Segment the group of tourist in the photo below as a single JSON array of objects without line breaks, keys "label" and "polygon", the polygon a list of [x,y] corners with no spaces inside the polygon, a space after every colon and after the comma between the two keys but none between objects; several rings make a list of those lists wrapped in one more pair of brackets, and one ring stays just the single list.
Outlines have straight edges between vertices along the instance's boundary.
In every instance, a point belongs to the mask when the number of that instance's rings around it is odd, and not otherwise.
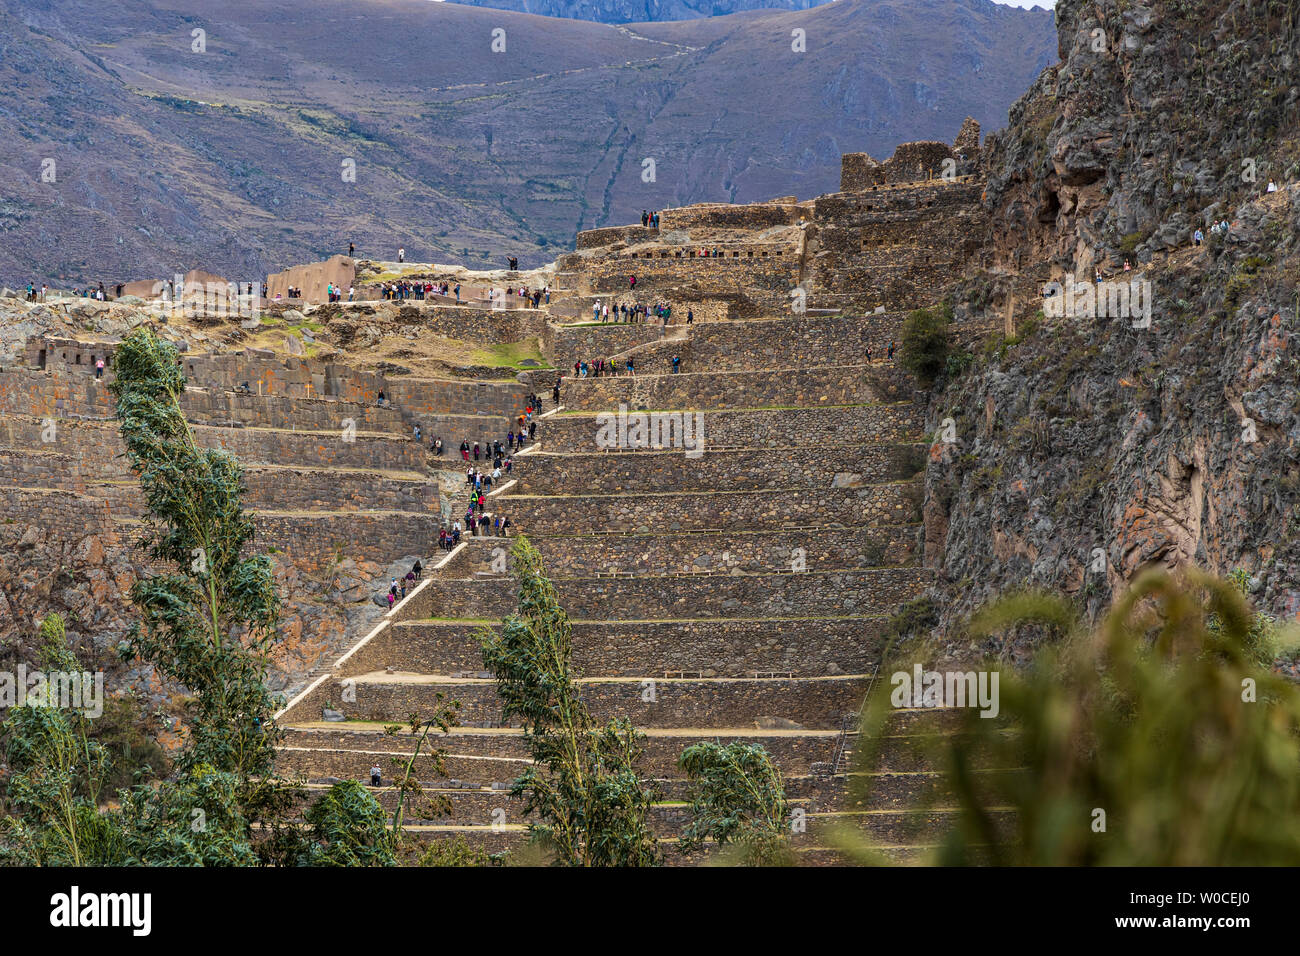
[{"label": "group of tourist", "polygon": [[386,300],[423,300],[434,295],[448,296],[454,294],[456,302],[459,303],[461,287],[458,283],[454,285],[447,282],[436,283],[429,281],[419,281],[402,280],[380,284],[381,297]]},{"label": "group of tourist", "polygon": [[389,609],[406,597],[408,592],[414,589],[415,582],[422,576],[422,564],[418,558],[411,569],[401,579],[393,578],[386,598]]},{"label": "group of tourist", "polygon": [[[613,308],[613,323],[646,324],[651,316],[666,326],[670,323],[672,312],[672,305],[656,302],[651,307],[639,302],[631,305],[624,303],[616,303]],[[596,300],[592,306],[593,322],[609,323],[611,312],[609,304]],[[691,325],[694,321],[693,310],[688,309],[686,322]]]},{"label": "group of tourist", "polygon": [[507,307],[506,302],[510,299],[522,300],[523,307],[527,307],[538,308],[541,302],[550,303],[550,291],[548,286],[540,289],[531,289],[526,286],[517,287],[507,287],[502,294],[497,288],[489,289],[488,298],[494,305],[499,303],[501,308]]},{"label": "group of tourist", "polygon": [[643,209],[641,216],[642,227],[649,228],[658,229],[660,220],[658,211],[647,212]]},{"label": "group of tourist", "polygon": [[[342,287],[331,282],[327,284],[327,302],[332,303],[341,302],[343,293]],[[348,302],[354,301],[354,287],[349,286],[347,292]]]},{"label": "group of tourist", "polygon": [[[574,378],[591,378],[603,376],[615,376],[621,373],[630,376],[635,375],[635,360],[629,356],[624,362],[616,362],[612,359],[600,359],[592,361],[574,361]],[[557,380],[556,391],[557,396],[559,384]]]},{"label": "group of tourist", "polygon": [[[1226,236],[1230,230],[1230,223],[1226,220],[1221,220],[1211,224],[1209,228],[1209,236],[1216,237]],[[1193,245],[1200,246],[1205,239],[1205,235],[1199,227],[1193,232]]]},{"label": "group of tourist", "polygon": [[[894,358],[896,349],[895,343],[892,339],[888,344],[886,350],[886,360],[892,362]],[[870,345],[865,346],[865,359],[867,363],[871,363],[874,359],[872,350]]]}]

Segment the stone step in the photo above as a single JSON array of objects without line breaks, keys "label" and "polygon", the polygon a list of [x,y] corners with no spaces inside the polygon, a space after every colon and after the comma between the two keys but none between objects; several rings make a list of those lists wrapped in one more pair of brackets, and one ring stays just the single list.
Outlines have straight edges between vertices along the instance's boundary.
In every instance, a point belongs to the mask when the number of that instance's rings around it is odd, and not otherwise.
[{"label": "stone step", "polygon": [[916,480],[904,480],[847,488],[692,491],[542,496],[513,493],[517,486],[494,498],[490,510],[510,516],[512,532],[532,536],[572,534],[579,531],[633,533],[705,531],[794,531],[805,528],[846,528],[907,525],[919,522],[924,487]]},{"label": "stone step", "polygon": [[[682,672],[705,676],[746,677],[758,672],[781,672],[803,677],[865,672],[879,659],[886,616],[804,619],[715,619],[648,621],[572,621],[574,671],[590,677],[615,677]],[[406,620],[385,631],[350,658],[341,677],[387,669],[436,674],[476,673],[484,668],[476,634],[485,625],[472,622]]]},{"label": "stone step", "polygon": [[[284,429],[250,427],[224,428],[202,425],[193,426],[193,435],[200,446],[225,450],[236,456],[243,465],[296,466],[313,469],[337,468],[389,472],[424,472],[425,447],[402,435],[370,433],[358,427],[356,431],[347,430],[340,422],[339,428],[326,430]],[[115,469],[125,473],[124,450],[116,420],[86,421],[54,418],[52,430],[41,418],[15,415],[6,417],[0,427],[0,447],[37,450],[71,455],[80,462],[85,473],[111,475]]]},{"label": "stone step", "polygon": [[923,469],[928,458],[928,445],[917,443],[864,443],[811,446],[797,451],[790,448],[706,448],[698,455],[686,455],[681,448],[622,452],[551,453],[544,450],[515,459],[510,477],[518,481],[522,493],[538,495],[564,495],[703,490],[737,490],[852,487],[911,478]]},{"label": "stone step", "polygon": [[[883,356],[869,364],[857,364],[759,369],[705,370],[664,374],[608,375],[575,379],[569,367],[562,386],[561,401],[569,411],[616,411],[621,402],[634,411],[646,409],[690,409],[723,410],[757,405],[811,407],[887,403],[910,400],[914,386],[909,376],[896,366],[886,363]],[[852,357],[861,362],[862,355]]]},{"label": "stone step", "polygon": [[[917,559],[920,524],[908,525],[847,528],[791,528],[780,532],[744,530],[708,532],[599,534],[579,533],[544,536],[530,532],[529,539],[541,553],[548,575],[560,577],[618,574],[646,574],[709,573],[721,570],[746,572],[803,567],[811,571],[915,564]],[[463,577],[500,568],[501,548],[508,548],[509,541],[498,538],[470,538],[462,560],[455,565],[455,576]],[[514,566],[507,552],[507,570]]]},{"label": "stone step", "polygon": [[[724,727],[751,724],[760,719],[775,719],[814,729],[837,729],[844,714],[856,711],[869,682],[867,675],[847,675],[834,677],[737,679],[585,678],[578,682],[587,707],[599,722],[626,716],[638,727]],[[332,680],[318,688],[348,717],[369,720],[405,720],[409,714],[431,713],[437,704],[437,695],[460,704],[458,721],[471,725],[497,726],[501,721],[501,703],[494,681],[449,678],[418,674],[377,672],[348,679],[353,693],[346,696]]]},{"label": "stone step", "polygon": [[[773,573],[661,576],[647,575],[605,578],[553,578],[560,602],[568,614],[580,620],[622,619],[807,617],[811,614],[828,617],[863,616],[891,612],[900,604],[918,595],[929,581],[930,571],[913,567],[875,568]],[[490,578],[434,578],[405,604],[402,619],[502,619],[517,608],[517,584],[510,576]]]},{"label": "stone step", "polygon": [[[422,478],[391,478],[376,472],[282,468],[253,466],[245,469],[242,502],[245,508],[255,512],[292,510],[298,513],[320,512],[325,513],[381,511],[387,512],[439,513],[440,502],[437,484]],[[139,484],[132,475],[116,481],[77,482],[75,473],[61,476],[83,486],[84,493],[108,501],[118,514],[142,516],[146,509],[140,497]],[[0,478],[10,463],[0,463]]]},{"label": "stone step", "polygon": [[[411,754],[416,739],[405,725],[396,734],[385,734],[384,724],[352,721],[333,723],[318,721],[287,725],[277,760],[288,760],[292,768],[311,772],[314,776],[365,777],[376,755]],[[752,726],[745,728],[643,728],[641,767],[652,776],[669,777],[677,773],[677,761],[684,748],[701,740],[742,741],[761,744],[786,774],[807,775],[815,763],[829,762],[839,735],[835,730],[791,730],[759,729]],[[523,732],[516,729],[480,729],[457,727],[448,735],[430,736],[434,746],[449,754],[449,776],[470,780],[483,778],[488,772],[483,765],[499,763],[491,772],[516,777],[530,759]]]},{"label": "stone step", "polygon": [[857,404],[809,408],[787,407],[754,407],[690,412],[691,445],[682,440],[685,422],[683,409],[657,409],[646,412],[630,411],[624,417],[615,409],[600,413],[561,411],[540,421],[537,437],[546,453],[652,449],[657,445],[684,451],[705,451],[714,444],[726,447],[816,449],[835,444],[862,445],[881,442],[912,442],[924,439],[924,406],[908,401],[889,404]]},{"label": "stone step", "polygon": [[[541,857],[533,857],[527,847],[530,837],[527,828],[521,825],[506,826],[496,829],[486,826],[415,825],[406,829],[408,835],[417,841],[416,848],[430,841],[462,841],[485,852],[495,854],[509,853],[531,865],[541,865],[546,861]],[[718,854],[713,848],[707,847],[698,853],[685,855],[677,851],[675,838],[661,838],[660,842],[664,852],[663,857],[665,866],[684,867],[706,865]],[[836,851],[822,847],[801,844],[794,847],[798,866],[844,866],[844,861]],[[918,851],[911,847],[903,847],[899,860],[911,859]]]},{"label": "stone step", "polygon": [[[531,819],[524,814],[525,798],[512,796],[508,789],[437,789],[426,787],[422,792],[408,794],[403,807],[404,823],[478,826],[491,828],[494,823],[527,825]],[[659,838],[678,838],[691,819],[689,804],[683,800],[657,802],[651,806],[647,821],[652,832]],[[391,817],[398,809],[401,797],[397,790],[390,784],[379,788],[367,787],[387,815]],[[829,810],[818,810],[816,802],[805,798],[786,795],[792,811],[801,810],[813,820],[813,814]],[[329,786],[322,784],[307,784],[305,790],[309,800],[317,799]],[[802,843],[807,834],[797,834],[796,838]]]}]

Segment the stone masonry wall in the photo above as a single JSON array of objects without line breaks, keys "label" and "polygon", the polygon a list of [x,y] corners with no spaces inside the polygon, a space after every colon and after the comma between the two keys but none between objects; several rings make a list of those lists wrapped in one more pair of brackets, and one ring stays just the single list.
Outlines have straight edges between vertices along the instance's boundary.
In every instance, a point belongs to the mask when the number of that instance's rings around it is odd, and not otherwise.
[{"label": "stone masonry wall", "polygon": [[850,365],[739,371],[723,376],[706,370],[665,375],[609,376],[582,379],[566,378],[560,397],[566,410],[607,411],[625,402],[632,409],[712,409],[734,407],[837,405],[902,401],[911,397],[912,386],[906,375],[895,366],[881,364],[872,366]]},{"label": "stone masonry wall", "polygon": [[692,459],[680,451],[576,454],[559,456],[544,454],[522,456],[515,461],[510,477],[518,480],[524,493],[541,495],[666,491],[685,489],[712,490],[844,486],[914,477],[925,465],[925,446],[897,444],[849,445],[830,446],[826,450],[792,457],[786,449],[759,448],[716,451]]},{"label": "stone masonry wall", "polygon": [[[900,526],[833,528],[779,532],[747,531],[718,532],[689,535],[620,534],[529,536],[542,555],[548,574],[561,577],[597,574],[636,573],[653,575],[734,570],[750,573],[791,570],[800,565],[812,571],[915,563],[918,525]],[[466,560],[457,567],[457,577],[491,572],[494,558],[506,543],[496,538],[471,539]]]},{"label": "stone masonry wall", "polygon": [[[878,657],[883,642],[884,619],[830,619],[811,629],[789,621],[735,620],[577,622],[573,623],[573,664],[575,672],[586,677],[659,677],[675,670],[706,676],[752,677],[755,672],[786,672],[800,677],[865,672]],[[354,676],[396,667],[436,674],[479,673],[484,666],[475,633],[478,625],[449,622],[407,622],[388,630],[348,660],[347,674]]]},{"label": "stone masonry wall", "polygon": [[[881,568],[845,571],[669,576],[644,575],[614,578],[559,578],[554,581],[562,606],[573,619],[649,619],[725,617],[742,618],[806,616],[809,591],[815,587],[819,595],[817,609],[822,616],[861,615],[885,612],[916,595],[927,580],[927,573],[917,568]],[[503,618],[516,609],[517,585],[513,578],[505,575],[496,578],[436,579],[412,598],[404,609],[408,615],[447,618]]]},{"label": "stone masonry wall", "polygon": [[[747,411],[699,410],[700,431],[704,439],[704,450],[720,448],[817,448],[832,444],[859,444],[916,439],[922,436],[923,418],[915,403],[908,404],[835,406],[825,408],[759,409]],[[571,415],[562,413],[541,421],[537,434],[545,451],[598,451],[597,437],[607,421],[617,423],[617,418],[602,418],[598,415]],[[635,427],[634,416],[650,414],[628,412],[628,429]],[[660,420],[661,436],[665,426]]]},{"label": "stone masonry wall", "polygon": [[[811,728],[837,729],[842,715],[856,711],[867,683],[863,680],[825,678],[749,681],[734,689],[727,680],[655,680],[655,701],[643,701],[644,688],[638,680],[585,681],[580,685],[582,698],[599,724],[620,715],[628,717],[640,728],[673,727],[747,727],[759,717],[786,719]],[[409,683],[369,683],[357,681],[355,702],[336,702],[348,717],[385,719],[388,714],[429,713],[436,692],[450,690],[446,685]],[[460,718],[467,726],[500,724],[501,705],[494,682],[453,685],[456,698],[461,703]]]}]

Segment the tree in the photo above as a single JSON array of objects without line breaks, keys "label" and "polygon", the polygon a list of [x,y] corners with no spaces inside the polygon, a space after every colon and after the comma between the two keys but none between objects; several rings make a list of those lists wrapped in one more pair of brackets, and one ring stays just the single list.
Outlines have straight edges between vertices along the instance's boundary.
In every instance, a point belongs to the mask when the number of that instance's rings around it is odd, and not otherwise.
[{"label": "tree", "polygon": [[279,608],[270,562],[264,555],[241,556],[253,533],[252,523],[241,507],[242,469],[232,455],[199,447],[179,405],[185,384],[176,348],[146,329],[138,329],[119,345],[115,358],[117,376],[112,386],[128,460],[137,475],[148,510],[141,542],[153,558],[178,570],[141,579],[132,588],[131,599],[143,616],[122,646],[123,657],[152,663],[162,678],[184,686],[194,694],[189,745],[181,757],[181,769],[201,765],[236,774],[242,780],[271,773],[274,750],[273,699],[263,683]]},{"label": "tree", "polygon": [[905,321],[901,331],[901,345],[900,364],[925,384],[932,384],[945,369],[949,350],[949,324],[951,320],[951,307],[946,307],[937,312],[926,309],[919,309],[911,312]]},{"label": "tree", "polygon": [[329,791],[307,810],[304,815],[314,839],[302,863],[311,866],[390,866],[396,863],[397,832],[389,830],[384,813],[373,797],[360,782],[350,780],[334,784]]},{"label": "tree", "polygon": [[[79,711],[60,708],[57,701],[30,701],[12,709],[4,724],[5,757],[12,771],[5,792],[10,813],[0,821],[0,859],[22,865],[72,866],[179,865],[250,865],[257,862],[236,798],[239,781],[235,775],[197,764],[179,780],[118,791],[119,810],[102,810],[99,805],[103,783],[113,772],[107,751],[89,736],[90,719]],[[46,672],[78,673],[81,667],[67,646],[62,617],[52,614],[41,625],[44,644],[40,660]]]},{"label": "tree", "polygon": [[[1247,608],[1237,587],[1194,570],[1175,576],[1154,570],[1138,577],[1096,630],[1089,632],[1067,601],[1034,593],[1002,600],[975,617],[970,630],[977,637],[1032,623],[1065,635],[1059,645],[1039,652],[1026,672],[1000,674],[1000,709],[1007,722],[981,719],[974,708],[963,712],[959,733],[938,736],[934,752],[944,760],[945,787],[960,808],[960,823],[947,837],[938,861],[959,864],[985,858],[996,864],[1169,866],[1290,865],[1300,864],[1300,688],[1259,664],[1258,630],[1265,625]],[[994,808],[1012,808],[999,823]]]},{"label": "tree", "polygon": [[503,622],[499,637],[486,627],[479,631],[485,667],[494,674],[503,704],[503,720],[520,719],[534,763],[513,784],[511,794],[526,797],[523,815],[535,814],[539,822],[531,824],[533,838],[554,854],[555,863],[579,866],[657,866],[662,858],[646,820],[654,795],[641,781],[634,767],[641,755],[640,736],[627,719],[616,719],[599,728],[584,705],[571,670],[572,628],[544,571],[540,554],[525,537],[518,537],[511,551],[520,581],[518,611]]},{"label": "tree", "polygon": [[691,821],[683,832],[680,848],[686,853],[699,851],[708,839],[723,847],[731,847],[739,851],[734,860],[740,864],[758,866],[793,865],[795,859],[790,844],[790,815],[781,775],[763,746],[736,741],[726,745],[705,741],[686,748],[679,757],[679,764],[691,785]]},{"label": "tree", "polygon": [[[5,756],[10,772],[5,788],[8,813],[0,823],[0,858],[19,865],[80,866],[113,861],[124,852],[119,835],[99,818],[97,803],[109,766],[106,751],[87,736],[87,720],[80,712],[58,708],[57,701],[31,701],[10,709],[1,727]],[[78,671],[77,663],[66,645],[65,625],[61,615],[52,614],[41,623],[41,665],[48,671]]]},{"label": "tree", "polygon": [[[274,775],[273,702],[264,682],[279,609],[268,558],[242,554],[254,530],[241,505],[242,471],[234,457],[198,447],[180,406],[185,383],[175,348],[147,330],[137,330],[119,346],[114,394],[124,443],[148,508],[142,542],[153,558],[178,570],[138,580],[130,596],[143,617],[120,649],[124,658],[151,663],[161,678],[192,691],[190,734],[175,779],[118,791],[119,809],[100,809],[100,792],[112,769],[107,751],[88,734],[84,715],[38,704],[13,709],[3,724],[5,753],[11,772],[5,791],[9,813],[0,823],[0,860],[43,865],[126,865],[383,864],[392,862],[398,827],[390,835],[377,801],[360,785],[338,785],[304,813],[311,831],[296,825],[302,791]],[[44,656],[52,670],[78,671],[58,615],[43,622]]]}]

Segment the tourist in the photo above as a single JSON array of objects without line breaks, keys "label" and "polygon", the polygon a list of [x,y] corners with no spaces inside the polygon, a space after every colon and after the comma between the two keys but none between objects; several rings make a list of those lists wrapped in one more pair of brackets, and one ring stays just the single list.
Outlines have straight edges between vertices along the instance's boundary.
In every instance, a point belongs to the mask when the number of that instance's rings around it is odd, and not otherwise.
[{"label": "tourist", "polygon": [[382,776],[382,770],[379,765],[374,765],[370,770],[371,785],[378,788],[381,784]]},{"label": "tourist", "polygon": [[680,355],[674,355],[672,359],[672,366],[671,370],[673,374],[679,373],[680,369]]},{"label": "tourist", "polygon": [[349,258],[354,257],[355,247],[353,242],[349,242],[348,250],[348,254]]},{"label": "tourist", "polygon": [[478,442],[473,443],[473,457],[476,462],[480,460],[480,446]]},{"label": "tourist", "polygon": [[693,323],[694,318],[693,314],[693,310],[688,308],[687,318],[686,322],[688,325]]},{"label": "tourist", "polygon": [[405,252],[404,248],[399,248],[398,253],[398,262],[403,264]]},{"label": "tourist", "polygon": [[105,363],[103,357],[99,357],[96,361],[95,368],[95,379],[100,380],[104,371]]},{"label": "tourist", "polygon": [[412,568],[413,579],[418,581],[421,577],[422,571],[422,564],[418,557]]},{"label": "tourist", "polygon": [[649,215],[647,211],[643,209],[641,216],[641,222],[643,228],[647,226],[649,222]]},{"label": "tourist", "polygon": [[894,342],[892,340],[888,343],[887,352],[887,360],[892,362],[893,358],[894,358],[895,346]]},{"label": "tourist", "polygon": [[1202,232],[1199,228],[1195,230],[1193,237],[1195,247],[1196,246],[1200,246],[1202,243],[1204,237]]},{"label": "tourist", "polygon": [[463,461],[469,461],[469,445],[467,441],[462,441],[460,448]]}]

